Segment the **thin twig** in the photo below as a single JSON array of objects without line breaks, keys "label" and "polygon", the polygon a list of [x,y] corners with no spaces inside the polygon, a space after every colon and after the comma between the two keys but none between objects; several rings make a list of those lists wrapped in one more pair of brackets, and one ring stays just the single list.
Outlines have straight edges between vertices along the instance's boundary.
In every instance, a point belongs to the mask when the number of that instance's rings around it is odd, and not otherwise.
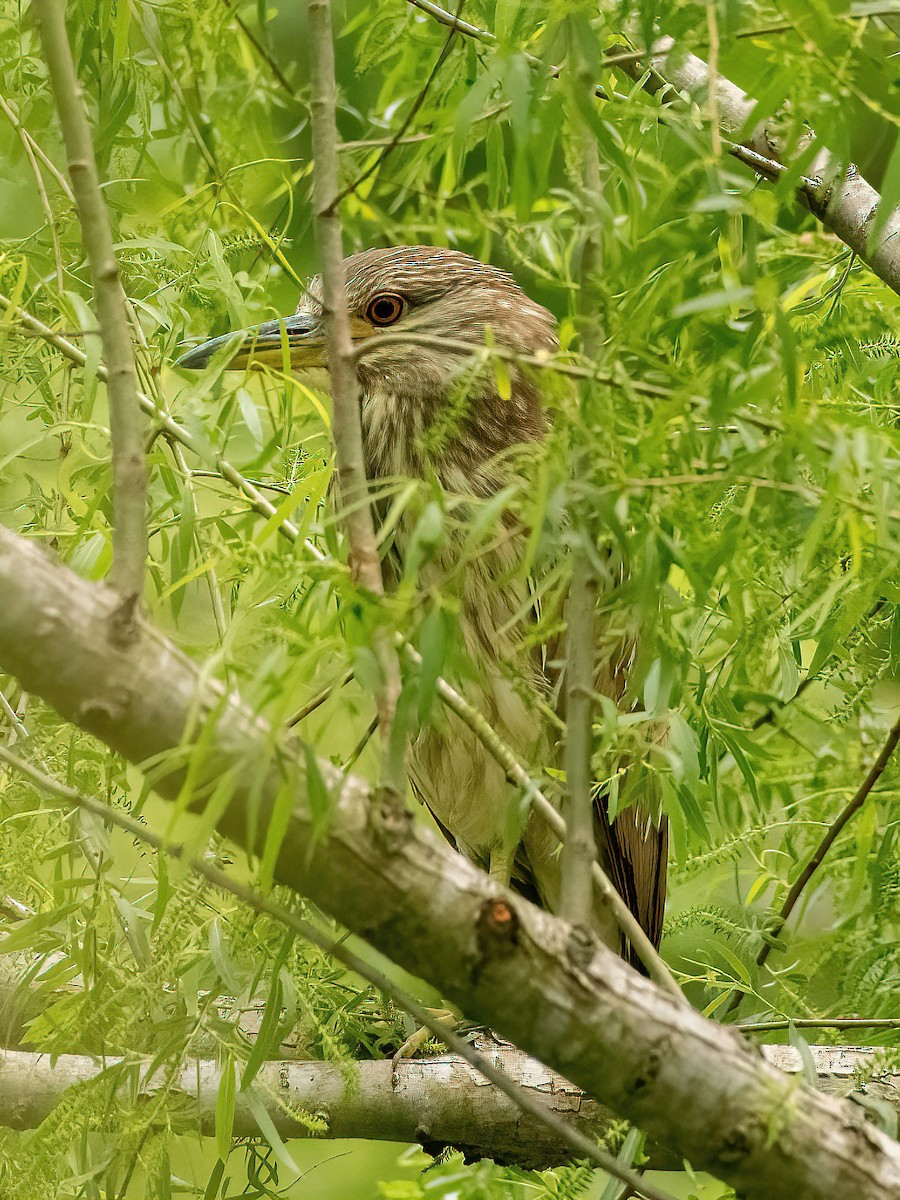
[{"label": "thin twig", "polygon": [[285,723],[287,727],[291,728],[296,726],[328,700],[334,693],[346,685],[354,677],[354,671],[349,669],[333,683],[326,687],[294,713]]},{"label": "thin twig", "polygon": [[107,384],[112,451],[114,520],[112,535],[112,580],[132,612],[141,598],[147,553],[146,507],[147,503],[147,476],[135,362],[108,215],[99,182],[90,129],[82,93],[75,72],[65,24],[65,6],[55,0],[33,0],[44,53],[63,132],[69,170],[93,284],[101,340],[108,373]]},{"label": "thin twig", "polygon": [[[560,898],[560,913],[572,923],[589,926],[593,905],[592,865],[597,859],[593,776],[592,769],[595,647],[594,640],[594,617],[597,587],[590,561],[588,528],[578,511],[578,502],[574,494],[570,506],[570,520],[576,535],[568,600],[565,651],[564,692],[566,724],[564,763],[566,775],[565,817],[567,830],[562,852]],[[578,305],[584,355],[593,367],[602,346],[595,283],[603,258],[598,209],[602,188],[599,154],[595,137],[575,104],[571,105],[581,148],[580,195],[585,223],[585,235],[578,268]],[[590,78],[581,47],[577,44],[572,26],[568,23],[567,54],[581,83]],[[589,469],[583,446],[573,447],[572,478],[578,480],[580,470]]]},{"label": "thin twig", "polygon": [[738,1023],[733,1027],[743,1033],[756,1033],[773,1032],[790,1029],[790,1027],[812,1029],[830,1029],[851,1031],[861,1029],[878,1029],[889,1030],[900,1029],[900,1018],[868,1019],[864,1018],[802,1019],[782,1019],[756,1022]]},{"label": "thin twig", "polygon": [[706,10],[709,39],[708,55],[709,77],[709,86],[707,95],[708,117],[711,136],[711,149],[714,157],[717,161],[721,157],[722,143],[719,116],[717,83],[719,72],[718,68],[719,56],[719,34],[715,0],[707,0]]},{"label": "thin twig", "polygon": [[69,202],[75,206],[75,198],[69,182],[24,126],[12,107],[6,100],[0,97],[0,105],[10,121],[23,138],[28,141],[33,151],[60,187]]},{"label": "thin twig", "polygon": [[[850,247],[888,287],[900,295],[899,210],[889,214],[873,244],[869,244],[872,222],[882,198],[861,175],[854,164],[843,166],[843,176],[834,181],[835,168],[843,165],[824,148],[814,159],[815,178],[801,177],[796,189],[814,217]],[[610,58],[651,95],[664,90],[677,98],[680,92],[709,94],[710,74],[707,63],[675,46],[671,38],[662,38],[652,49],[640,55],[625,47],[614,47]],[[725,77],[719,76],[714,106],[721,117],[721,128],[726,134],[744,127],[754,102]],[[488,31],[458,20],[430,0],[406,0],[441,23],[487,45],[495,45],[498,39]],[[765,163],[773,162],[755,146],[736,145],[721,138],[732,156],[753,166],[751,158]],[[557,78],[562,68],[548,67],[540,59],[521,50],[527,62]],[[596,97],[609,100],[609,94],[601,87],[592,85]],[[669,66],[674,84],[667,79],[665,71]],[[617,100],[629,100],[618,92],[612,93]],[[763,173],[773,178],[771,167]]]},{"label": "thin twig", "polygon": [[[406,0],[414,7],[426,13],[440,24],[486,45],[496,45],[498,40],[494,34],[461,19],[429,0]],[[559,78],[562,67],[548,64],[538,57],[524,50],[518,51],[529,65],[544,72],[551,78]],[[613,57],[614,62],[619,63],[629,61],[634,57],[630,52],[621,53],[617,52]],[[610,94],[600,85],[592,85],[595,94],[598,98],[608,100]],[[628,98],[615,92],[617,99],[623,100]]]},{"label": "thin twig", "polygon": [[[288,486],[284,484],[270,482],[257,480],[249,480],[255,487],[275,492],[283,496],[290,496],[293,490]],[[222,473],[218,471],[190,469],[189,473],[192,478],[201,478],[224,479]]]},{"label": "thin twig", "polygon": [[[402,122],[397,132],[387,143],[376,159],[353,180],[343,188],[333,202],[335,206],[348,196],[356,192],[360,185],[383,166],[385,161],[398,145],[404,140],[404,136],[421,108],[441,67],[446,60],[452,45],[456,31],[452,27],[429,74]],[[463,6],[465,0],[460,0],[457,12],[457,18]],[[338,144],[338,151],[346,150],[346,143]]]},{"label": "thin twig", "polygon": [[298,94],[285,76],[276,60],[266,47],[254,34],[230,0],[223,0],[224,5],[229,11],[232,18],[238,26],[260,59],[264,62],[280,85],[292,99],[297,100]]},{"label": "thin twig", "polygon": [[[858,790],[829,828],[790,891],[776,920],[766,931],[772,939],[777,937],[781,932],[810,880],[821,865],[828,851],[849,821],[863,805],[886,768],[900,739],[900,718],[892,728],[878,756]],[[757,965],[763,966],[774,946],[768,940],[757,955]]]},{"label": "thin twig", "polygon": [[56,219],[53,212],[46,189],[33,138],[22,124],[7,101],[0,94],[0,107],[18,133],[24,150],[30,164],[35,181],[41,205],[44,211],[52,242],[57,286],[60,293],[64,290],[65,285],[60,243]]},{"label": "thin twig", "polygon": [[[383,595],[383,581],[366,474],[356,363],[350,329],[342,246],[342,232],[338,208],[340,199],[335,67],[330,0],[308,0],[311,94],[310,109],[314,165],[313,180],[313,222],[320,263],[332,408],[332,425],[342,520],[349,544],[349,557],[352,571],[361,584],[377,597]],[[402,750],[394,746],[393,727],[400,680],[396,655],[386,632],[376,628],[372,644],[383,674],[376,696],[382,751],[382,785],[402,795],[404,770]]]},{"label": "thin twig", "polygon": [[565,670],[566,732],[565,754],[566,786],[567,793],[565,808],[566,833],[563,845],[561,871],[560,915],[574,924],[589,925],[593,904],[592,865],[597,859],[594,825],[592,758],[593,738],[594,610],[596,587],[584,548],[577,548],[569,594]]},{"label": "thin twig", "polygon": [[464,340],[414,332],[385,332],[376,334],[357,343],[353,352],[355,362],[380,349],[398,345],[414,345],[476,356],[492,357],[540,370],[544,370],[571,377],[621,387],[625,382],[635,393],[660,398],[671,396],[671,389],[630,379],[624,373],[618,377],[594,368],[560,361],[548,355],[528,355],[500,346],[477,345]]},{"label": "thin twig", "polygon": [[154,834],[143,824],[115,808],[66,786],[0,746],[0,759],[27,777],[37,786],[66,802],[122,829],[168,857],[185,862],[192,871],[220,890],[230,893],[256,912],[267,915],[337,960],[391,998],[417,1021],[428,1028],[455,1053],[467,1061],[526,1113],[543,1123],[582,1156],[634,1189],[648,1200],[675,1200],[670,1194],[648,1183],[554,1113],[549,1112],[517,1083],[444,1023],[386,975],[349,949],[342,939],[333,938],[313,924],[201,859],[187,857],[185,846]]},{"label": "thin twig", "polygon": [[4,714],[11,725],[13,730],[13,735],[10,740],[10,744],[13,744],[17,738],[27,739],[29,735],[27,728],[22,721],[19,715],[10,703],[4,693],[0,689],[0,710]]},{"label": "thin twig", "polygon": [[[19,305],[14,305],[10,298],[0,292],[0,304],[25,325],[28,332],[40,337],[60,352],[65,358],[83,368],[87,361],[84,351],[59,333],[52,329]],[[201,461],[209,461],[210,457],[204,445],[142,392],[138,392],[138,400],[141,407],[157,425],[165,437],[176,441],[189,450]],[[277,510],[252,482],[244,476],[223,455],[212,456],[213,464],[224,479],[243,494],[257,513],[267,519],[276,518]],[[301,540],[299,532],[292,522],[283,518],[277,521],[277,531],[289,541],[295,543]],[[301,541],[307,551],[320,562],[327,557],[308,538]],[[106,368],[101,365],[97,371],[98,378],[105,382],[109,379]]]}]

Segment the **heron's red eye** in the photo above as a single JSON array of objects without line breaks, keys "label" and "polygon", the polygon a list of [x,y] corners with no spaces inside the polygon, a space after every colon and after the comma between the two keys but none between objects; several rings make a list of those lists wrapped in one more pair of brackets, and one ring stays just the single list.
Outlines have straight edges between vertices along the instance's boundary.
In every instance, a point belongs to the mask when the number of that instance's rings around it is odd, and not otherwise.
[{"label": "heron's red eye", "polygon": [[365,310],[365,315],[371,324],[382,327],[394,324],[403,314],[407,305],[401,296],[393,294],[381,294],[370,301]]}]

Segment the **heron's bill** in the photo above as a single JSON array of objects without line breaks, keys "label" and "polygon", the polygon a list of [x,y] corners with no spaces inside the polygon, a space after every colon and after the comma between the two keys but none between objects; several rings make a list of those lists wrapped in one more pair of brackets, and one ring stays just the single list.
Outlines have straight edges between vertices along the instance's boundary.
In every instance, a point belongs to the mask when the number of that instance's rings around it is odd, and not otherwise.
[{"label": "heron's bill", "polygon": [[[175,366],[192,370],[203,369],[221,353],[227,370],[264,367],[268,365],[282,369],[287,362],[292,368],[320,368],[327,365],[325,329],[322,315],[298,313],[270,321],[246,330],[232,332],[210,340],[189,350],[176,361]],[[350,317],[350,333],[355,343],[373,335],[373,326],[358,317]]]}]

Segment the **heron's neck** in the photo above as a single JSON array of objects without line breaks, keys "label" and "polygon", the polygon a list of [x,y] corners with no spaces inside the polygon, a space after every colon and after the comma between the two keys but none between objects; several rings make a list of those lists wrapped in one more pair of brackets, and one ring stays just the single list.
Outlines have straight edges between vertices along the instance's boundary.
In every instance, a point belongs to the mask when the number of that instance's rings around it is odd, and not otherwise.
[{"label": "heron's neck", "polygon": [[547,429],[537,389],[525,378],[517,378],[510,399],[502,399],[488,387],[475,396],[456,399],[450,391],[426,390],[413,392],[386,380],[369,381],[362,394],[362,425],[368,479],[436,478],[447,493],[454,496],[472,495],[485,499],[503,486],[509,476],[501,461],[514,446],[541,440]]},{"label": "heron's neck", "polygon": [[[371,481],[435,477],[449,497],[475,502],[487,500],[508,483],[515,470],[509,451],[513,447],[541,439],[546,429],[537,391],[515,389],[509,400],[483,393],[467,407],[448,415],[445,396],[411,397],[378,385],[369,387],[363,394],[362,423],[368,475]],[[525,583],[516,571],[524,537],[512,520],[501,519],[503,524],[490,549],[461,564],[462,546],[468,530],[464,520],[458,520],[434,562],[423,570],[430,578],[421,582],[445,591],[445,583],[458,595],[463,631],[470,654],[511,664],[520,642],[521,613],[529,611]],[[402,519],[394,532],[395,551],[402,562],[411,532]]]}]

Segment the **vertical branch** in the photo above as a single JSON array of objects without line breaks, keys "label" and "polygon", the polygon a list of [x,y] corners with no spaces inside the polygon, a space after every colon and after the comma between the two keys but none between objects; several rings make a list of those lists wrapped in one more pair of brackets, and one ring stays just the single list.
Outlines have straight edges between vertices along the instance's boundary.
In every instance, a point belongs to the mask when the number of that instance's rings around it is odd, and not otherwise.
[{"label": "vertical branch", "polygon": [[[327,338],[328,363],[333,405],[332,421],[338,485],[353,574],[374,595],[383,595],[383,582],[366,475],[360,412],[359,388],[350,329],[343,261],[341,224],[338,210],[339,192],[338,136],[336,121],[336,85],[330,0],[308,0],[311,88],[311,126],[314,163],[313,184],[314,228],[319,255]],[[400,791],[398,755],[391,752],[391,732],[400,682],[396,656],[388,638],[380,633],[375,648],[382,668],[383,682],[377,697],[378,717],[383,750],[383,782]]]},{"label": "vertical branch", "polygon": [[715,0],[709,0],[706,7],[709,44],[708,66],[709,72],[709,85],[707,98],[710,126],[712,153],[716,160],[720,159],[722,150],[722,138],[719,121],[718,83],[719,37]]},{"label": "vertical branch", "polygon": [[[573,555],[573,571],[568,602],[565,678],[566,741],[564,761],[567,784],[565,804],[566,835],[563,844],[560,900],[561,914],[574,924],[589,925],[593,904],[592,870],[597,858],[594,819],[592,756],[593,744],[594,624],[596,585],[589,558],[587,525],[574,510],[571,523],[577,531]],[[569,96],[581,177],[578,183],[584,222],[578,280],[577,304],[581,326],[581,338],[585,355],[594,363],[601,343],[593,279],[601,264],[598,203],[602,187],[597,143],[577,105]],[[579,85],[590,77],[571,20],[566,24],[568,53],[574,63]],[[573,448],[572,478],[583,477],[578,465],[585,467],[583,447]]]},{"label": "vertical branch", "polygon": [[574,924],[588,925],[593,904],[592,870],[597,854],[594,832],[592,787],[594,626],[595,584],[585,549],[579,546],[575,552],[574,572],[569,595],[565,677],[566,725],[565,764],[567,786],[566,811],[566,833],[563,846],[560,915]]},{"label": "vertical branch", "polygon": [[101,192],[88,119],[66,33],[64,0],[33,0],[43,48],[63,132],[69,170],[92,279],[103,352],[108,372],[107,382],[112,453],[114,507],[112,581],[128,605],[135,606],[141,597],[147,550],[146,513],[147,476],[135,364],[125,308],[125,296],[119,278],[108,215]]}]

